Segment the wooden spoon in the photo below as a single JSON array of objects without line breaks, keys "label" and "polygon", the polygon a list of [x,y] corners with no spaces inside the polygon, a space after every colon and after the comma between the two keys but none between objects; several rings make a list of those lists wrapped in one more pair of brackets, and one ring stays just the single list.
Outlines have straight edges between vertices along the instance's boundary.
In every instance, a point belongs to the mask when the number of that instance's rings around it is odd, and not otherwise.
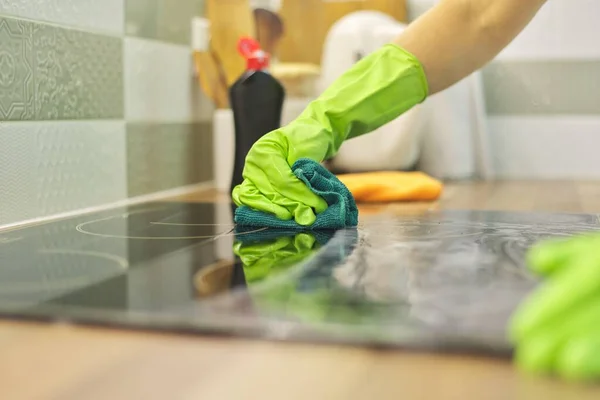
[{"label": "wooden spoon", "polygon": [[210,21],[211,47],[222,66],[227,82],[228,87],[232,85],[242,74],[245,70],[246,66],[245,60],[238,52],[238,42],[241,37],[255,37],[255,24],[250,5],[248,0],[207,0],[206,6],[207,16]]}]

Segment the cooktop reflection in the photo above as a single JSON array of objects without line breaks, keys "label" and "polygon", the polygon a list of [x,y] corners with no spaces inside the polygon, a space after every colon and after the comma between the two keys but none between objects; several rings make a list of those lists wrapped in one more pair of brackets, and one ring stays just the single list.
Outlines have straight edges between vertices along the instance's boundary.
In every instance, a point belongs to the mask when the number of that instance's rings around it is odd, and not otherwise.
[{"label": "cooktop reflection", "polygon": [[505,338],[505,324],[518,303],[539,283],[526,270],[523,260],[527,249],[538,240],[598,230],[600,224],[596,215],[498,213],[474,211],[434,212],[405,216],[380,214],[363,219],[359,228],[339,231],[305,232],[237,228],[232,221],[232,205],[226,204],[153,203],[77,217],[0,233],[0,313],[5,316],[104,324],[124,327],[265,338],[275,340],[326,342],[433,349],[509,353],[511,349]]}]

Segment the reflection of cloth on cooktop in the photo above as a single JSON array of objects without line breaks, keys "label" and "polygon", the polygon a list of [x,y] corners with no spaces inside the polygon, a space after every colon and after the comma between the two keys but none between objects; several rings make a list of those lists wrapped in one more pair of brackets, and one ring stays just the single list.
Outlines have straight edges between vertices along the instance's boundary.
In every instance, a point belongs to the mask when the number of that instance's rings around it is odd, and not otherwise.
[{"label": "reflection of cloth on cooktop", "polygon": [[236,241],[245,244],[270,242],[285,237],[293,237],[299,234],[308,234],[314,237],[319,244],[323,246],[327,244],[335,234],[336,230],[325,230],[301,231],[290,229],[277,229],[277,228],[258,231],[254,228],[250,227],[236,226],[235,231],[236,237]]}]

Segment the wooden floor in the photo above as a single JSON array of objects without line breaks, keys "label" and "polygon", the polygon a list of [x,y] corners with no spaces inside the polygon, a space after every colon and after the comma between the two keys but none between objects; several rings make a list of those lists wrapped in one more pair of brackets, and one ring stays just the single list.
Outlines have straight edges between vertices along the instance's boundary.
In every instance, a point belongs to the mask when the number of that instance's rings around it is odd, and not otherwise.
[{"label": "wooden floor", "polygon": [[[331,400],[378,399],[519,399],[600,399],[600,389],[570,385],[548,379],[536,379],[518,374],[509,362],[499,360],[456,356],[442,356],[346,348],[297,345],[139,333],[58,325],[31,324],[5,322],[0,324],[0,398],[13,400],[52,399],[220,399],[315,399]],[[441,201],[435,203],[362,207],[367,212],[394,211],[400,213],[411,213],[433,208],[454,209],[522,210],[600,213],[600,183],[570,182],[503,182],[491,184],[449,184]],[[227,197],[208,192],[179,197],[178,201],[228,201]]]}]

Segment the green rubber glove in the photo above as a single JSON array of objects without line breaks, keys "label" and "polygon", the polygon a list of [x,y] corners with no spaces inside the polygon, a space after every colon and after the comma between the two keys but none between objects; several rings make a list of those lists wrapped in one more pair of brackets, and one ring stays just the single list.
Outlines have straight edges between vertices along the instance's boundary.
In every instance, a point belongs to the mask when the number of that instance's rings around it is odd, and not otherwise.
[{"label": "green rubber glove", "polygon": [[537,374],[555,374],[570,380],[600,380],[600,236],[589,235],[571,239],[544,243],[531,250],[528,261],[532,270],[546,278],[544,284],[523,303],[513,317],[510,329],[510,336],[516,347],[516,364],[525,371]]},{"label": "green rubber glove", "polygon": [[322,213],[327,207],[327,203],[313,192],[292,173],[291,167],[299,158],[306,158],[321,162],[334,156],[345,140],[373,131],[398,117],[412,107],[425,100],[428,90],[426,78],[421,64],[415,57],[396,45],[389,44],[361,60],[339,78],[294,121],[288,125],[269,133],[256,142],[247,156],[243,174],[244,182],[233,190],[232,199],[238,206],[245,205],[253,209],[273,214],[283,220],[295,219],[298,224],[305,226],[312,225],[316,219],[315,213]]}]

